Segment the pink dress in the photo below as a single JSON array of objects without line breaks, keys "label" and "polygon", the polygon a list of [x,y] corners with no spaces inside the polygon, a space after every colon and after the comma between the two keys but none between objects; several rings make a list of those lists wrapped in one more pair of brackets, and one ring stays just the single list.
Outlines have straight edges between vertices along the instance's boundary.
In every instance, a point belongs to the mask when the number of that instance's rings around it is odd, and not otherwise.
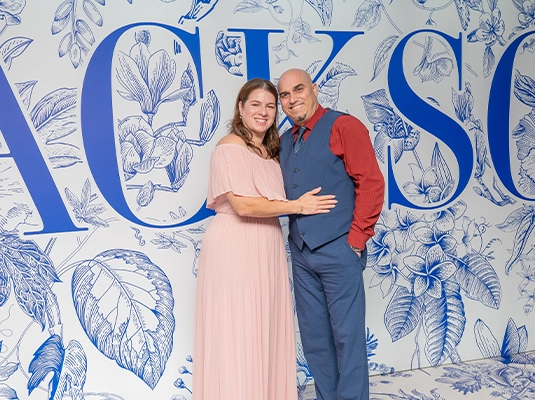
[{"label": "pink dress", "polygon": [[279,219],[243,217],[238,216],[224,194],[230,192],[240,196],[263,197],[273,200],[285,200],[285,195],[280,167],[277,162],[261,158],[242,146],[234,144],[222,144],[215,147],[210,160],[210,172],[207,204],[217,212],[203,237],[197,280],[193,364],[193,400],[297,400],[297,390],[294,318],[285,249]]}]

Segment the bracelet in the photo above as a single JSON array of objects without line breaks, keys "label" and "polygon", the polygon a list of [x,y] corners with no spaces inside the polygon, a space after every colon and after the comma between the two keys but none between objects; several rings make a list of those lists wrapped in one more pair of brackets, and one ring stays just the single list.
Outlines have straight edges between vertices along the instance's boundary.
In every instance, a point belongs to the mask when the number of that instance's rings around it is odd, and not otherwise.
[{"label": "bracelet", "polygon": [[351,245],[348,246],[356,253],[362,253],[363,250]]}]

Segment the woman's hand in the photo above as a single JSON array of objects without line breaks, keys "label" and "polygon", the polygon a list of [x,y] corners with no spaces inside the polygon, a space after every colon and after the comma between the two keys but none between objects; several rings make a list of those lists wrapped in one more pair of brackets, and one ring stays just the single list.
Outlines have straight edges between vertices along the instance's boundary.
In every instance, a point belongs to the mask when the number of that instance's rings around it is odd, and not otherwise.
[{"label": "woman's hand", "polygon": [[302,208],[295,213],[300,214],[307,215],[316,214],[321,214],[330,212],[330,209],[334,208],[337,202],[334,195],[316,195],[321,191],[321,187],[318,187],[302,195],[297,201]]}]

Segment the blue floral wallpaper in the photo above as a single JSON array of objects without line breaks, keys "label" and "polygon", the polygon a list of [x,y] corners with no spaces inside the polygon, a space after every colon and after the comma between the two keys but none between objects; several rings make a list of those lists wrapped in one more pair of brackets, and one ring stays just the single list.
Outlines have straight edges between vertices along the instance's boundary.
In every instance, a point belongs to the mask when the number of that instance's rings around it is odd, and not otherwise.
[{"label": "blue floral wallpaper", "polygon": [[[321,105],[356,115],[367,127],[387,185],[384,207],[373,238],[368,242],[368,266],[364,276],[367,288],[367,338],[370,375],[411,374],[410,370],[430,366],[442,369],[436,381],[466,395],[493,389],[496,397],[517,398],[522,393],[532,393],[533,344],[529,342],[535,298],[535,0],[501,0],[215,0],[52,0],[48,1],[0,0],[0,399],[191,399],[193,314],[197,261],[213,212],[205,207],[209,157],[216,141],[226,133],[238,89],[253,76],[277,81],[282,71],[295,67],[306,69],[318,86]],[[302,395],[313,378],[302,350],[297,326],[296,388]],[[451,364],[483,358],[496,360],[484,375]],[[373,391],[393,399],[438,398],[391,390],[386,386]],[[287,117],[279,113],[280,130],[290,127]],[[281,227],[287,233],[287,218],[281,217]]]}]

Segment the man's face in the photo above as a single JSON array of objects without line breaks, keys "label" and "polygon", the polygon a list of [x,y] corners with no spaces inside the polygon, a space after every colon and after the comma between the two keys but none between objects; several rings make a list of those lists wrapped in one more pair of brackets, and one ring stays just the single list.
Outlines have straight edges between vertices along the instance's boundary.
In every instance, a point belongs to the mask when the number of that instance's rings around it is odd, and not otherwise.
[{"label": "man's face", "polygon": [[317,108],[318,104],[317,98],[318,92],[317,85],[312,83],[308,75],[304,72],[299,70],[295,71],[291,70],[282,75],[278,83],[278,87],[281,105],[284,112],[296,125],[303,125],[313,115]]}]

